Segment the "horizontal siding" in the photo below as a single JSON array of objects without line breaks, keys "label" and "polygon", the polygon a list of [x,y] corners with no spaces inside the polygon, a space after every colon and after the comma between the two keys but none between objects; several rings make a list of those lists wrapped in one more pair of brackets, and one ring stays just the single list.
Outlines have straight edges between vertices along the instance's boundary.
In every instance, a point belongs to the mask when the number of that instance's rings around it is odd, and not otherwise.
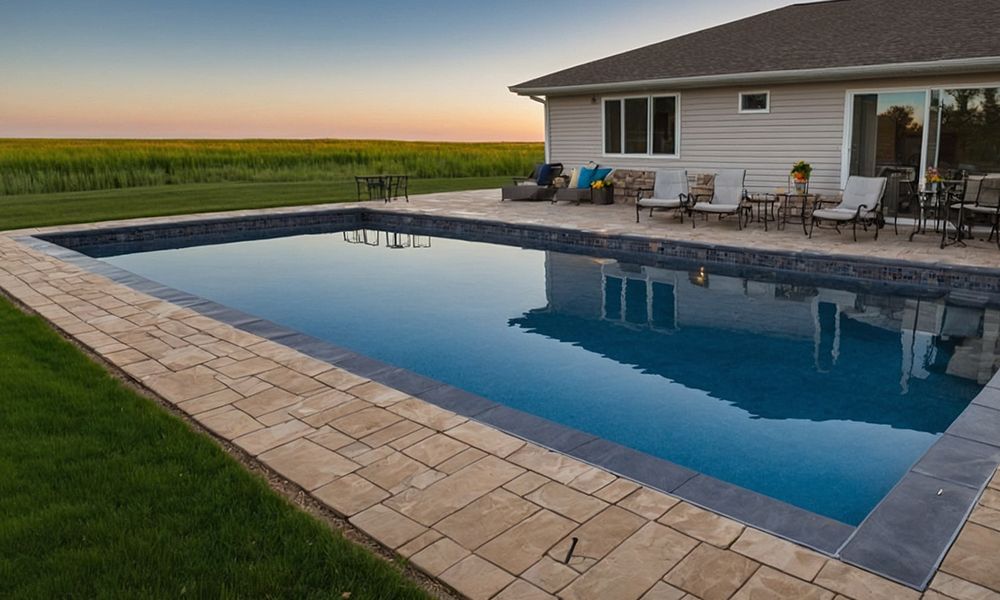
[{"label": "horizontal siding", "polygon": [[558,96],[549,98],[549,147],[551,160],[565,163],[568,169],[593,160],[608,166],[634,169],[685,168],[694,173],[712,172],[722,168],[744,168],[748,170],[747,187],[755,191],[771,191],[788,186],[788,173],[792,164],[800,160],[810,162],[814,169],[810,190],[818,192],[833,192],[840,188],[845,100],[847,91],[910,87],[1000,84],[1000,74],[968,75],[947,79],[935,78],[883,81],[865,81],[771,86],[770,114],[739,114],[737,108],[738,92],[767,88],[720,88],[681,90],[681,130],[680,159],[603,157],[601,125],[602,96]]}]

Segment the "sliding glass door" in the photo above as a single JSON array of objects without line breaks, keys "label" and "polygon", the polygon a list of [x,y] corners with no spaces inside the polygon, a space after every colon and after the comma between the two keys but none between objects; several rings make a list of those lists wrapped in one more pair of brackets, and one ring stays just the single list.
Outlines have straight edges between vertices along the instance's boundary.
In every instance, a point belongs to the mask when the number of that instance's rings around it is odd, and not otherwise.
[{"label": "sliding glass door", "polygon": [[878,176],[887,169],[901,169],[920,170],[926,108],[926,92],[893,92],[891,93],[859,94],[854,96],[854,113],[851,174],[866,176]]},{"label": "sliding glass door", "polygon": [[885,200],[885,205],[891,214],[909,211],[925,163],[924,154],[925,126],[928,110],[928,95],[926,91],[886,92],[853,94],[849,171],[851,175],[887,177],[888,181]]},{"label": "sliding glass door", "polygon": [[891,90],[853,93],[848,96],[849,122],[848,136],[849,144],[846,171],[852,175],[888,177],[885,204],[887,214],[909,214],[915,209],[914,194],[923,184],[923,175],[928,166],[936,166],[946,179],[958,179],[967,174],[1000,173],[1000,87],[965,87],[899,91]]},{"label": "sliding glass door", "polygon": [[935,135],[931,136],[929,147],[930,162],[937,165],[946,177],[958,177],[963,173],[985,173],[1000,172],[1000,88],[963,88],[934,90],[932,94],[932,119],[937,119]]}]

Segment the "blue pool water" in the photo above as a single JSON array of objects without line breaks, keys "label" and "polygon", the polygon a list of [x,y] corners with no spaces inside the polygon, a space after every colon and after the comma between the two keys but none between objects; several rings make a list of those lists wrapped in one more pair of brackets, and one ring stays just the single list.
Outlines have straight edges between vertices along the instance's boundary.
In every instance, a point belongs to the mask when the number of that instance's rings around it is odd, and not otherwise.
[{"label": "blue pool water", "polygon": [[981,387],[975,380],[981,370],[979,344],[981,310],[947,306],[939,301],[856,293],[801,284],[768,283],[708,273],[624,264],[612,260],[445,239],[398,237],[408,248],[387,248],[388,235],[369,233],[368,246],[357,233],[329,233],[129,254],[104,258],[107,262],[164,284],[236,308],[481,395],[495,401],[573,427],[850,524],[858,524],[965,407]]}]

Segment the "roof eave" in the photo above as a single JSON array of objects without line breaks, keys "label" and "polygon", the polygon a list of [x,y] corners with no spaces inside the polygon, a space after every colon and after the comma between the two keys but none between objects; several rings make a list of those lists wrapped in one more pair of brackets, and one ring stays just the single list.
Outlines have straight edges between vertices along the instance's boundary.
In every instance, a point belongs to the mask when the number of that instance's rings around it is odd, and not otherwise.
[{"label": "roof eave", "polygon": [[882,77],[898,77],[952,73],[965,73],[1000,70],[1000,56],[968,58],[917,62],[807,69],[750,72],[604,83],[557,86],[526,86],[522,84],[509,87],[510,92],[524,96],[545,96],[630,91],[650,89],[710,87],[743,84],[769,83],[774,84],[795,82],[864,79]]}]

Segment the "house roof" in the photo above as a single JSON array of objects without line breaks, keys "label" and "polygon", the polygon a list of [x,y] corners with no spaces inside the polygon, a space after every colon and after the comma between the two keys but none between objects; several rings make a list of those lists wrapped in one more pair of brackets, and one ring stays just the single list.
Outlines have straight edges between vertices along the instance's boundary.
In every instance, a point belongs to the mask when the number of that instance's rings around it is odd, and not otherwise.
[{"label": "house roof", "polygon": [[512,91],[523,94],[565,93],[646,83],[671,84],[705,84],[772,79],[779,82],[783,76],[826,75],[831,78],[850,78],[895,73],[901,75],[940,71],[951,72],[1000,69],[1000,2],[993,0],[834,0],[788,6],[552,73],[511,87]]}]

